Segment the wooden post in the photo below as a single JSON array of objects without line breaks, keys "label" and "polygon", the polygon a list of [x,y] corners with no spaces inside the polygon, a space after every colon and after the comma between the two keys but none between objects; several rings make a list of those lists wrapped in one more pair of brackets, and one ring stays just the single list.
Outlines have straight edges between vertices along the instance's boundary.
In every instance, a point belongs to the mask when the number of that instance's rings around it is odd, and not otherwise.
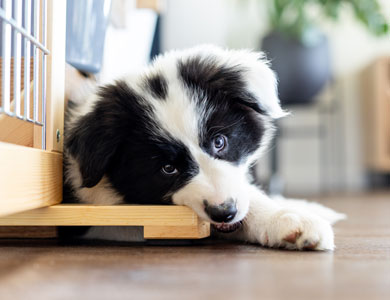
[{"label": "wooden post", "polygon": [[[46,150],[62,152],[63,146],[63,140],[64,108],[64,102],[65,70],[65,56],[66,34],[66,1],[62,0],[47,0],[47,48],[49,49],[50,53],[47,58],[47,91],[46,118],[47,122],[46,133]],[[59,130],[61,138],[57,141],[57,130]]]},{"label": "wooden post", "polygon": [[4,143],[0,142],[0,216],[31,209],[42,207],[59,203],[62,199],[62,154]]}]

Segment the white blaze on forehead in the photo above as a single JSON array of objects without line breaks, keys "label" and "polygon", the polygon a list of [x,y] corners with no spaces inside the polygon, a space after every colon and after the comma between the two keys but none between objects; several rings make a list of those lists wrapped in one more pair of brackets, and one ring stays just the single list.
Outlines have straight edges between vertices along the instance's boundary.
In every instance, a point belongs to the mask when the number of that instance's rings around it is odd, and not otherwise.
[{"label": "white blaze on forehead", "polygon": [[145,77],[139,81],[136,90],[143,89],[143,79],[155,75],[163,77],[167,84],[167,96],[163,99],[157,99],[153,95],[142,93],[147,99],[149,104],[153,110],[153,116],[151,116],[163,130],[162,134],[167,134],[181,142],[189,148],[199,147],[199,122],[202,115],[201,110],[196,104],[198,95],[189,92],[179,77],[177,66],[178,61],[178,57],[171,55],[166,55],[154,62],[153,67],[149,69],[144,73]]},{"label": "white blaze on forehead", "polygon": [[154,113],[154,117],[158,124],[160,126],[170,135],[183,143],[189,148],[199,144],[199,112],[198,114],[196,104],[192,101],[181,87],[176,83],[168,83],[169,86],[167,98],[163,100],[155,100],[150,103],[153,108]]}]

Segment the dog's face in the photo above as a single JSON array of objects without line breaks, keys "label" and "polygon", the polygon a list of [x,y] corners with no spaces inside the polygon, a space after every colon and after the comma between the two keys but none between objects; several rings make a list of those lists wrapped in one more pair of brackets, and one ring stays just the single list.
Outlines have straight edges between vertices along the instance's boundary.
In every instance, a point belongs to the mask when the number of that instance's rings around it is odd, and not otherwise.
[{"label": "dog's face", "polygon": [[155,204],[170,203],[190,206],[199,216],[214,223],[227,223],[234,224],[244,218],[248,210],[248,170],[270,140],[272,131],[271,121],[284,115],[277,97],[275,76],[259,54],[242,51],[228,51],[213,47],[201,47],[182,52],[172,52],[158,58],[146,72],[138,76],[119,81],[100,90],[90,111],[69,126],[65,145],[66,151],[78,164],[83,188],[94,188],[105,175],[113,188],[126,202]]}]

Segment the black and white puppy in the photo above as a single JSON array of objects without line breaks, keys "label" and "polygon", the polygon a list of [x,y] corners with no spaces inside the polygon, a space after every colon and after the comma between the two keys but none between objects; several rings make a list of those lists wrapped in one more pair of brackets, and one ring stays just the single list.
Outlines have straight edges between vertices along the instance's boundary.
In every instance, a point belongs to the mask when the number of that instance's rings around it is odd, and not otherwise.
[{"label": "black and white puppy", "polygon": [[[334,250],[334,239],[331,224],[344,216],[317,204],[293,200],[271,199],[251,183],[249,170],[269,144],[273,133],[273,120],[287,115],[279,105],[275,76],[262,54],[241,50],[225,50],[211,46],[202,46],[184,51],[173,51],[156,58],[152,65],[139,75],[126,77],[111,84],[96,89],[94,93],[79,103],[71,102],[68,111],[65,136],[65,201],[98,204],[172,204],[189,206],[202,218],[211,222],[217,231],[224,232],[226,237],[257,243],[265,246],[298,249]],[[136,236],[125,228],[104,229],[100,231],[95,228],[85,235],[96,238],[133,240]]]}]

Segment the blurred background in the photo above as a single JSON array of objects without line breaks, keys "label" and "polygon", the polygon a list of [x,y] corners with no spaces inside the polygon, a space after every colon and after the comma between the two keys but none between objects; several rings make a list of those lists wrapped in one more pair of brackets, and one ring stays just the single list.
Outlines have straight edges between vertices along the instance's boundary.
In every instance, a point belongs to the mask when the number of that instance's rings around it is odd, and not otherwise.
[{"label": "blurred background", "polygon": [[388,26],[390,18],[390,0],[223,0],[168,0],[162,1],[103,0],[85,1],[69,0],[67,12],[67,62],[82,71],[94,73],[100,82],[104,83],[127,73],[140,71],[157,54],[174,49],[186,48],[206,43],[234,49],[247,48],[265,52],[279,78],[279,95],[283,106],[293,113],[277,124],[279,128],[275,143],[254,169],[256,180],[269,192],[301,197],[346,193],[359,193],[372,190],[388,190],[390,185],[390,35]]}]

